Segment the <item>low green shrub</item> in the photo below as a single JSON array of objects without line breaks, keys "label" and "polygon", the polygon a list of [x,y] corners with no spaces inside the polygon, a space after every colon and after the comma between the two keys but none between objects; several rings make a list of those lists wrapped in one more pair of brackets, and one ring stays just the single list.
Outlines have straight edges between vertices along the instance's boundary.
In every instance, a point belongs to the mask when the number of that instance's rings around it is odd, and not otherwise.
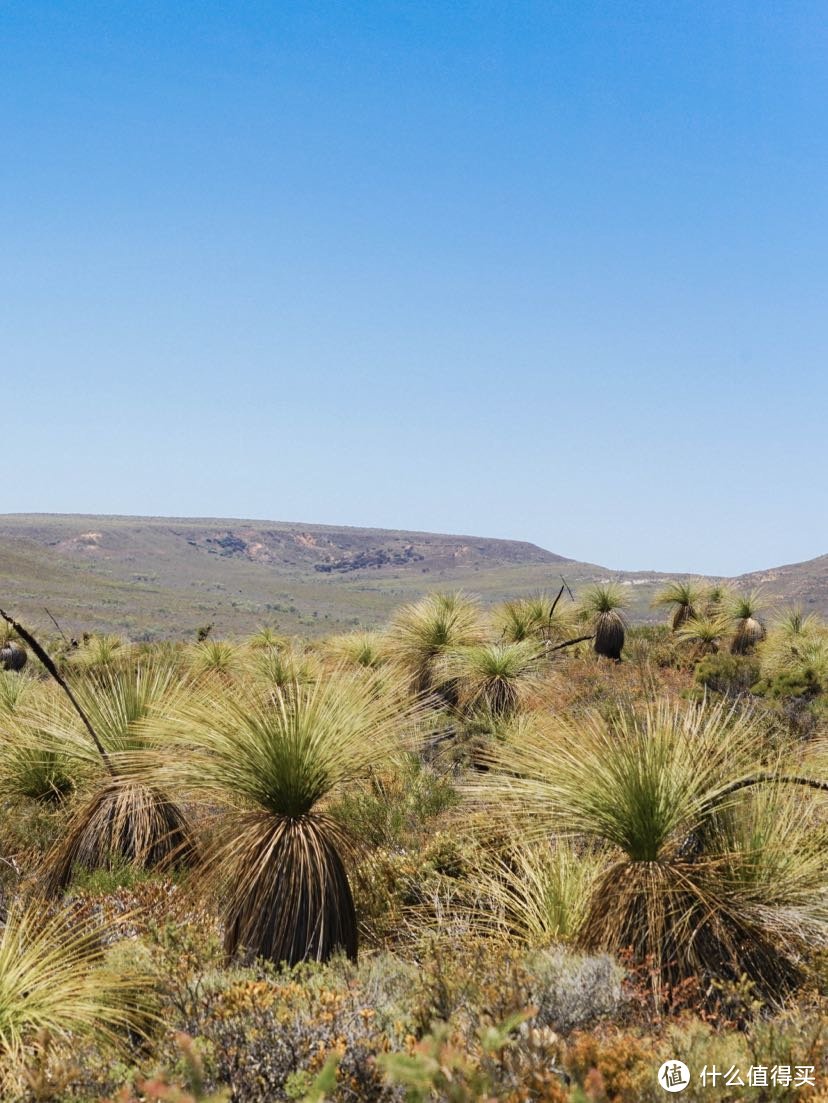
[{"label": "low green shrub", "polygon": [[758,660],[750,655],[734,655],[727,653],[717,653],[705,657],[698,662],[695,668],[694,679],[696,685],[708,691],[728,696],[739,696],[749,693],[760,677],[760,668]]}]

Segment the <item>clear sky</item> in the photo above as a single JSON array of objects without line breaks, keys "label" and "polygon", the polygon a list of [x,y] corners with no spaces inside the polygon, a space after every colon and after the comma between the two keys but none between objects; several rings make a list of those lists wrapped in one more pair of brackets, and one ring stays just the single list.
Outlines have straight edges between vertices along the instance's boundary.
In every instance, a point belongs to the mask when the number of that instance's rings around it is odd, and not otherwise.
[{"label": "clear sky", "polygon": [[0,5],[0,411],[4,460],[0,510],[248,517],[420,529],[528,539],[560,553],[613,567],[734,573],[828,553],[826,417],[828,410],[828,19],[823,0],[609,0],[226,2],[1,0]]}]

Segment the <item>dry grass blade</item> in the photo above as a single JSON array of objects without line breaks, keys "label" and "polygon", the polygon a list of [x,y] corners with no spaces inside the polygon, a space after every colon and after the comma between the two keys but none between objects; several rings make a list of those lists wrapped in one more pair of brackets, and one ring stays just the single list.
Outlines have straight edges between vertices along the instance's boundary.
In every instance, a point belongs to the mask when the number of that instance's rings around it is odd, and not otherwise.
[{"label": "dry grass blade", "polygon": [[76,1037],[90,1037],[116,1047],[122,1043],[127,1030],[139,1030],[148,1019],[150,980],[136,972],[107,967],[99,930],[78,925],[77,917],[64,913],[48,915],[36,904],[25,907],[18,903],[10,910],[0,937],[0,1081],[5,1095],[19,1088],[26,1050],[40,1031],[48,1031],[53,1041],[68,1051]]},{"label": "dry grass blade", "polygon": [[230,886],[225,931],[225,948],[228,954],[249,954],[292,964],[307,960],[324,961],[338,950],[355,959],[357,954],[357,922],[345,867],[338,851],[346,849],[336,825],[324,816],[310,816],[297,819],[252,811],[220,829],[212,865],[204,870],[207,876]]},{"label": "dry grass blade", "polygon": [[143,869],[152,868],[162,869],[181,864],[189,864],[195,859],[197,848],[189,821],[176,802],[163,791],[142,782],[118,776],[105,782],[76,810],[63,834],[44,858],[42,872],[42,887],[49,896],[64,892],[77,870],[105,869],[124,862]]}]

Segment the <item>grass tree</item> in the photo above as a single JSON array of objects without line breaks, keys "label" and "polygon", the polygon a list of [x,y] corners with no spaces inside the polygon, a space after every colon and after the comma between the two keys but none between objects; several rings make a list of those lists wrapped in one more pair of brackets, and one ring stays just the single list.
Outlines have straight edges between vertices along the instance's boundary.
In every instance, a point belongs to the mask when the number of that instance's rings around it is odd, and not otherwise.
[{"label": "grass tree", "polygon": [[261,625],[248,641],[249,646],[254,649],[275,649],[286,645],[287,641],[273,626]]},{"label": "grass tree", "polygon": [[18,672],[24,669],[28,660],[28,655],[26,649],[18,642],[14,640],[9,640],[0,647],[0,670],[5,671]]},{"label": "grass tree", "polygon": [[754,590],[749,593],[736,595],[733,599],[731,611],[731,616],[734,626],[734,632],[731,644],[731,653],[736,654],[745,654],[753,650],[757,644],[765,638],[766,631],[759,617],[763,604],[758,590]]},{"label": "grass tree", "polygon": [[389,636],[389,653],[410,675],[413,687],[417,692],[433,688],[435,669],[441,658],[450,650],[481,643],[485,635],[477,603],[460,592],[447,594],[431,594],[416,603],[403,607],[392,621]]},{"label": "grass tree", "polygon": [[794,672],[808,666],[828,647],[828,629],[815,613],[805,615],[800,607],[795,607],[785,611],[772,625],[761,645],[760,658],[762,672],[765,677],[771,677],[784,672]]},{"label": "grass tree", "polygon": [[208,638],[194,645],[191,654],[190,664],[193,674],[197,676],[216,676],[221,678],[228,679],[239,672],[242,665],[242,658],[239,648],[224,640],[214,640]]},{"label": "grass tree", "polygon": [[129,648],[119,636],[108,634],[100,635],[94,634],[85,638],[83,645],[79,650],[73,653],[72,659],[73,665],[79,666],[88,670],[103,669],[109,669],[121,662],[129,660]]},{"label": "grass tree", "polygon": [[575,608],[571,602],[561,603],[561,594],[554,598],[543,592],[533,596],[505,602],[495,610],[494,622],[504,641],[514,643],[540,639],[555,642],[565,639],[571,635],[576,621]]},{"label": "grass tree", "polygon": [[824,890],[828,861],[815,790],[828,784],[814,779],[796,791],[797,800],[780,797],[782,780],[793,780],[777,768],[757,768],[763,740],[750,719],[719,708],[675,708],[662,701],[638,715],[623,714],[613,725],[590,713],[568,722],[554,716],[524,729],[520,743],[492,744],[488,750],[491,773],[471,787],[471,793],[491,818],[502,816],[521,824],[524,841],[564,836],[603,852],[605,867],[594,882],[578,938],[584,948],[619,953],[631,950],[637,963],[651,965],[655,995],[660,1000],[670,986],[695,976],[709,997],[716,983],[748,976],[766,999],[780,999],[801,976],[801,961],[812,950],[828,944]]},{"label": "grass tree", "polygon": [[248,663],[252,677],[266,687],[284,688],[296,683],[313,683],[319,676],[321,666],[313,653],[294,646],[287,645],[283,647],[262,649],[254,652],[252,662]]},{"label": "grass tree", "polygon": [[680,641],[691,644],[699,656],[717,653],[720,649],[722,641],[729,633],[729,625],[726,617],[721,614],[713,616],[703,612],[698,612],[685,620],[676,631],[676,636]]},{"label": "grass tree", "polygon": [[78,722],[78,714],[61,697],[37,710],[31,708],[26,721],[33,739],[31,745],[41,770],[53,755],[74,776],[80,773],[86,780],[65,828],[44,860],[44,885],[47,892],[56,894],[66,888],[76,869],[108,868],[126,862],[140,868],[162,867],[191,859],[196,846],[187,815],[170,792],[152,783],[148,769],[164,741],[163,719],[188,689],[188,681],[176,667],[148,662],[89,673],[70,689],[88,727]]},{"label": "grass tree", "polygon": [[714,582],[703,590],[701,601],[703,611],[706,615],[713,616],[725,614],[733,597],[732,588],[725,582]]},{"label": "grass tree", "polygon": [[336,660],[365,668],[376,669],[388,661],[387,642],[380,632],[367,630],[363,630],[330,637],[324,644],[325,651]]},{"label": "grass tree", "polygon": [[581,617],[591,625],[594,636],[593,648],[598,655],[620,661],[625,639],[626,619],[623,611],[629,604],[627,593],[618,584],[595,584],[584,591],[580,603]]},{"label": "grass tree", "polygon": [[527,693],[537,684],[543,644],[538,641],[527,640],[519,643],[499,643],[479,644],[450,651],[443,658],[436,677],[445,679],[452,684],[459,706],[470,713],[481,708],[495,717],[506,717],[514,713]]},{"label": "grass tree", "polygon": [[401,707],[399,697],[383,693],[376,675],[339,671],[310,684],[297,683],[265,689],[250,682],[231,695],[207,686],[181,711],[174,751],[163,771],[167,784],[184,787],[211,808],[221,809],[197,876],[225,909],[225,947],[228,955],[260,956],[278,962],[323,961],[339,950],[354,958],[357,954],[357,921],[345,863],[355,841],[327,811],[329,800],[374,768],[388,764],[401,748],[400,731],[414,713]]},{"label": "grass tree", "polygon": [[107,965],[101,930],[79,922],[77,914],[47,913],[39,904],[24,905],[18,901],[9,910],[0,934],[0,1092],[4,1099],[31,1098],[25,1091],[27,1055],[38,1038],[48,1033],[51,1049],[69,1057],[82,1039],[117,1048],[123,1048],[128,1032],[139,1031],[148,1022],[150,979],[133,969]]},{"label": "grass tree", "polygon": [[667,608],[672,612],[671,623],[673,631],[677,631],[691,618],[697,615],[701,610],[701,604],[703,592],[700,586],[696,583],[688,581],[672,581],[657,593],[653,601],[653,606],[657,608]]}]

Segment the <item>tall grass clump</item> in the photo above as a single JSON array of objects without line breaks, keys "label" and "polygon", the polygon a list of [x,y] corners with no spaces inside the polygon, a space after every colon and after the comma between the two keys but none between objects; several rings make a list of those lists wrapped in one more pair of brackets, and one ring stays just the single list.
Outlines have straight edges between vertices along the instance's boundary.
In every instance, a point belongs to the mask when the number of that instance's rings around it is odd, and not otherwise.
[{"label": "tall grass clump", "polygon": [[209,638],[195,644],[192,649],[190,659],[190,668],[195,676],[219,676],[227,679],[238,673],[242,666],[242,658],[238,647],[224,640],[214,640]]},{"label": "tall grass clump", "polygon": [[389,633],[389,653],[408,673],[415,691],[420,692],[433,688],[435,671],[439,661],[448,651],[481,643],[486,638],[477,603],[461,593],[448,594],[432,594],[416,603],[403,607],[392,621]]},{"label": "tall grass clump", "polygon": [[514,713],[531,690],[538,685],[543,645],[537,641],[527,640],[519,643],[489,643],[460,648],[447,653],[439,665],[435,678],[452,684],[459,706],[469,712],[481,709],[496,717],[505,717]]},{"label": "tall grass clump", "polygon": [[[799,815],[788,815],[793,805],[776,804],[777,817],[763,815],[761,832],[746,825],[761,822],[756,808],[785,775],[777,765],[762,763],[763,737],[752,719],[721,707],[676,707],[662,701],[637,713],[622,712],[612,724],[593,713],[569,721],[553,717],[524,729],[520,743],[492,744],[487,751],[492,773],[472,789],[492,817],[507,813],[530,837],[566,836],[603,850],[607,866],[595,882],[578,941],[587,949],[633,954],[635,962],[651,966],[656,997],[689,977],[697,977],[709,997],[719,981],[736,981],[746,974],[767,999],[781,999],[802,977],[801,964],[811,950],[828,944],[825,886],[828,864],[823,827],[817,832],[819,795],[808,788],[798,789]],[[773,864],[784,852],[788,862],[784,879]]]},{"label": "tall grass clump", "polygon": [[[569,838],[517,841],[502,853],[492,855],[481,849],[482,857],[475,871],[475,883],[478,891],[488,904],[487,910],[477,917],[484,929],[492,923],[510,938],[535,947],[576,941],[583,926],[603,863],[603,855],[576,846]],[[519,836],[519,826],[513,832]]]},{"label": "tall grass clump", "polygon": [[296,683],[310,684],[318,679],[320,672],[320,665],[316,656],[295,646],[287,645],[279,648],[265,648],[254,652],[252,662],[248,664],[252,677],[263,686],[280,689]]},{"label": "tall grass clump", "polygon": [[155,868],[191,859],[196,845],[187,816],[174,795],[154,783],[149,770],[165,740],[165,718],[190,688],[188,680],[175,665],[148,662],[90,673],[74,683],[72,691],[97,738],[94,743],[74,712],[63,699],[29,718],[30,727],[36,728],[38,746],[62,757],[70,756],[87,779],[64,831],[44,859],[44,887],[48,893],[58,893],[65,889],[76,869],[106,868],[126,862],[139,868]]},{"label": "tall grass clump", "polygon": [[385,695],[375,677],[339,671],[313,683],[296,683],[264,689],[251,683],[231,694],[202,690],[179,716],[178,750],[167,766],[168,784],[184,787],[211,808],[221,808],[198,876],[209,892],[224,903],[227,955],[260,956],[279,962],[324,961],[339,949],[355,959],[357,952],[357,921],[345,864],[356,840],[326,811],[329,800],[374,768],[389,763],[400,749],[400,729],[410,718],[397,697]]},{"label": "tall grass clump", "polygon": [[675,631],[677,639],[690,645],[698,657],[719,653],[723,640],[729,635],[729,625],[726,617],[720,613],[711,615],[704,612],[696,612],[684,620]]},{"label": "tall grass clump", "polygon": [[504,641],[514,643],[540,639],[550,642],[558,642],[571,636],[576,620],[576,609],[571,602],[561,603],[560,596],[553,598],[544,592],[539,594],[506,602],[495,610],[494,623]]},{"label": "tall grass clump", "polygon": [[82,647],[72,655],[72,664],[88,671],[109,669],[121,662],[128,660],[130,648],[120,637],[112,634],[96,635],[85,636]]},{"label": "tall grass clump", "polygon": [[769,679],[785,675],[805,681],[809,678],[816,684],[828,687],[828,628],[816,614],[805,615],[800,607],[788,610],[773,624],[758,650],[761,672],[764,678]]},{"label": "tall grass clump", "polygon": [[386,641],[380,632],[364,630],[332,637],[325,641],[324,651],[337,661],[372,669],[376,669],[388,661],[388,653]]},{"label": "tall grass clump", "polygon": [[69,1056],[80,1039],[123,1050],[128,1032],[136,1033],[148,1020],[150,980],[135,970],[107,966],[101,933],[67,913],[46,914],[41,905],[16,903],[10,910],[0,931],[0,1090],[4,1098],[24,1098],[26,1061],[39,1037],[48,1034],[51,1050]]}]

